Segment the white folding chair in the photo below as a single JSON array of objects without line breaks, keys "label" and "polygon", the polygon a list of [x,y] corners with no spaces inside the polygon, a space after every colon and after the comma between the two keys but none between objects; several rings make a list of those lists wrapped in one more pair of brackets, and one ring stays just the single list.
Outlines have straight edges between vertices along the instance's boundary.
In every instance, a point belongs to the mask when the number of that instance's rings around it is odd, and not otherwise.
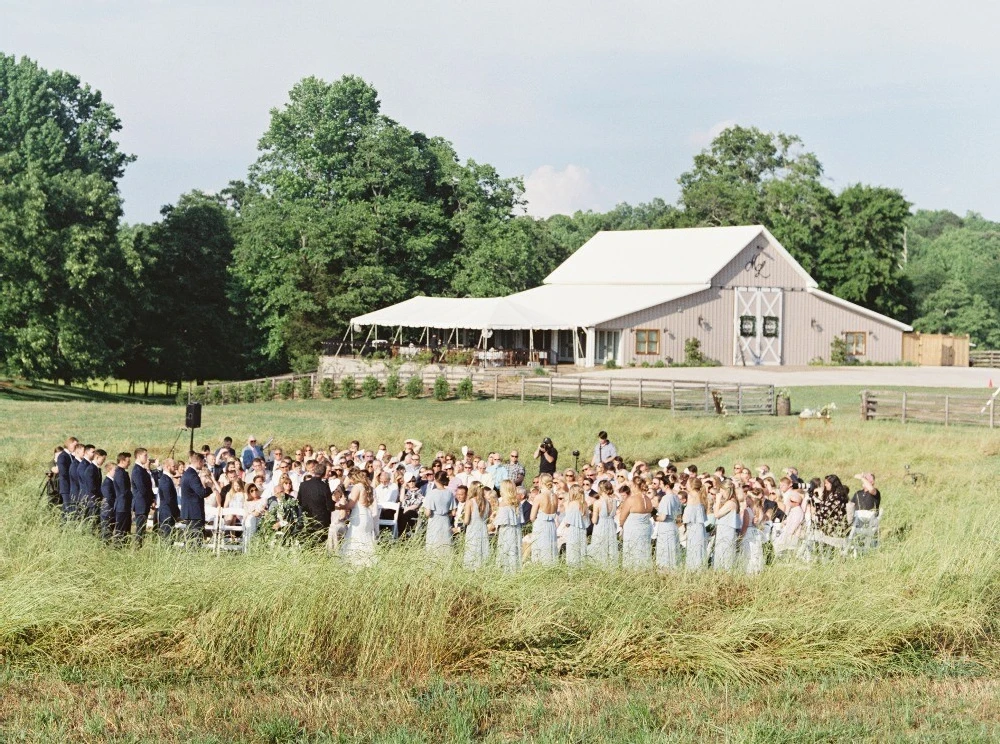
[{"label": "white folding chair", "polygon": [[[216,555],[220,554],[223,550],[232,551],[246,552],[246,544],[243,538],[245,528],[243,523],[244,513],[242,508],[224,508],[218,510],[215,532]],[[237,517],[239,521],[234,524],[226,524],[226,517]]]},{"label": "white folding chair", "polygon": [[[394,541],[399,535],[399,520],[400,504],[397,502],[378,503],[379,515],[378,524],[379,532],[384,527],[391,528]],[[386,516],[386,512],[391,512],[391,516]]]},{"label": "white folding chair", "polygon": [[854,520],[847,540],[849,552],[856,556],[860,555],[878,547],[879,539],[880,523],[882,512],[871,510],[856,510],[854,514]]}]

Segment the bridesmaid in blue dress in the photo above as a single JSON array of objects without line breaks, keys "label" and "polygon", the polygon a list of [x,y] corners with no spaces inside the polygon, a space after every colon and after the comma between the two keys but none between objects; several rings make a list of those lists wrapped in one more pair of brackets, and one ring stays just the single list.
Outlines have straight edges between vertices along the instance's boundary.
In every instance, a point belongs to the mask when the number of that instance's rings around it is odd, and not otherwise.
[{"label": "bridesmaid in blue dress", "polygon": [[702,484],[697,478],[689,478],[687,482],[687,502],[684,508],[682,520],[686,528],[686,569],[691,570],[700,570],[705,568],[707,561],[707,538],[705,528],[706,513],[705,508],[705,496]]},{"label": "bridesmaid in blue dress", "polygon": [[561,523],[566,528],[565,535],[566,563],[570,566],[577,566],[582,565],[587,553],[587,527],[589,523],[588,512],[582,487],[574,485],[570,488]]},{"label": "bridesmaid in blue dress", "polygon": [[489,539],[487,523],[490,513],[490,506],[486,498],[482,484],[477,481],[470,484],[467,499],[464,506],[464,517],[463,521],[466,526],[465,535],[464,564],[467,569],[476,570],[487,563],[489,556]]},{"label": "bridesmaid in blue dress", "polygon": [[713,568],[717,571],[728,571],[733,569],[736,561],[737,547],[737,541],[743,525],[742,512],[733,483],[728,481],[721,486],[716,495],[713,512],[716,519],[716,533],[713,560]]},{"label": "bridesmaid in blue dress", "polygon": [[452,544],[452,519],[457,508],[457,503],[452,492],[446,488],[448,477],[446,473],[441,471],[436,474],[433,488],[429,489],[424,501],[424,509],[428,520],[427,524],[426,547],[428,553],[439,556],[448,554]]},{"label": "bridesmaid in blue dress", "polygon": [[558,559],[558,548],[556,522],[557,500],[551,488],[551,481],[547,484],[543,482],[541,491],[532,508],[531,517],[533,524],[532,534],[531,555],[532,562],[549,565],[556,563]]},{"label": "bridesmaid in blue dress", "polygon": [[515,487],[513,482],[509,480],[503,480],[500,484],[500,500],[495,522],[497,537],[496,563],[500,570],[510,573],[517,572],[521,567],[522,531],[522,518]]},{"label": "bridesmaid in blue dress", "polygon": [[592,521],[594,525],[592,532],[588,555],[591,559],[604,568],[617,567],[619,556],[617,531],[612,504],[613,487],[609,481],[603,480],[598,483],[598,496],[592,507]]},{"label": "bridesmaid in blue dress", "polygon": [[657,506],[656,529],[656,559],[657,567],[661,569],[674,570],[678,568],[681,556],[677,520],[682,515],[683,507],[677,494],[671,488],[662,495]]},{"label": "bridesmaid in blue dress", "polygon": [[627,570],[641,570],[650,568],[652,564],[651,550],[652,524],[651,517],[652,501],[641,488],[639,483],[635,483],[637,492],[633,493],[627,484],[620,487],[619,494],[623,500],[618,512],[619,520],[623,526],[622,559],[622,567]]}]

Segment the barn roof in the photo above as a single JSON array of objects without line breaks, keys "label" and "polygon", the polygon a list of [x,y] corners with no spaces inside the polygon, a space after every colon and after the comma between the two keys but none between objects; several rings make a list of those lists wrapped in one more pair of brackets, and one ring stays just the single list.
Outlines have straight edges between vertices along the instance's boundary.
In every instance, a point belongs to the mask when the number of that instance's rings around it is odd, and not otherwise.
[{"label": "barn roof", "polygon": [[802,277],[807,286],[816,287],[816,283],[763,225],[747,226],[615,231],[599,232],[545,278],[544,284],[577,285],[694,285],[707,284],[747,246],[763,233],[773,248],[788,261]]}]

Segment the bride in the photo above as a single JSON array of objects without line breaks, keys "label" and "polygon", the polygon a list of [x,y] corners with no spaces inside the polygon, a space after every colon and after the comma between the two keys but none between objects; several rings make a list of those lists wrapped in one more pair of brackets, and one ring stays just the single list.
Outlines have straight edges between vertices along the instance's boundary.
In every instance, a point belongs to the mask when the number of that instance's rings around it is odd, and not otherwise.
[{"label": "bride", "polygon": [[349,514],[348,518],[349,524],[341,551],[344,558],[352,565],[361,567],[374,565],[377,534],[377,519],[374,502],[373,490],[365,472],[352,467],[348,477],[351,488],[345,509]]}]

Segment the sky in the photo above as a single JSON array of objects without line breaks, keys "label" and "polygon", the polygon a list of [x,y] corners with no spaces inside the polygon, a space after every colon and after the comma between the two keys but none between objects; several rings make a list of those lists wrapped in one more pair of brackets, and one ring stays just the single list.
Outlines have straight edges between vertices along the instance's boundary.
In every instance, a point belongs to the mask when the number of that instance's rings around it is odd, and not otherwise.
[{"label": "sky", "polygon": [[360,75],[379,91],[383,112],[409,128],[451,140],[461,157],[494,164],[503,176],[524,176],[529,214],[544,216],[661,198],[676,201],[678,177],[719,130],[734,123],[798,135],[823,164],[828,185],[835,190],[857,182],[899,188],[917,208],[976,212],[1000,221],[1000,43],[1000,2],[877,0],[827,2],[672,0],[449,2],[366,2],[130,0],[0,0],[0,52],[33,58],[46,69],[64,69],[101,91],[122,120],[121,148],[137,156],[120,184],[128,222],[157,220],[160,208],[188,190],[216,191],[247,173],[272,108],[285,105],[289,88],[306,75],[332,81],[346,74]]}]

